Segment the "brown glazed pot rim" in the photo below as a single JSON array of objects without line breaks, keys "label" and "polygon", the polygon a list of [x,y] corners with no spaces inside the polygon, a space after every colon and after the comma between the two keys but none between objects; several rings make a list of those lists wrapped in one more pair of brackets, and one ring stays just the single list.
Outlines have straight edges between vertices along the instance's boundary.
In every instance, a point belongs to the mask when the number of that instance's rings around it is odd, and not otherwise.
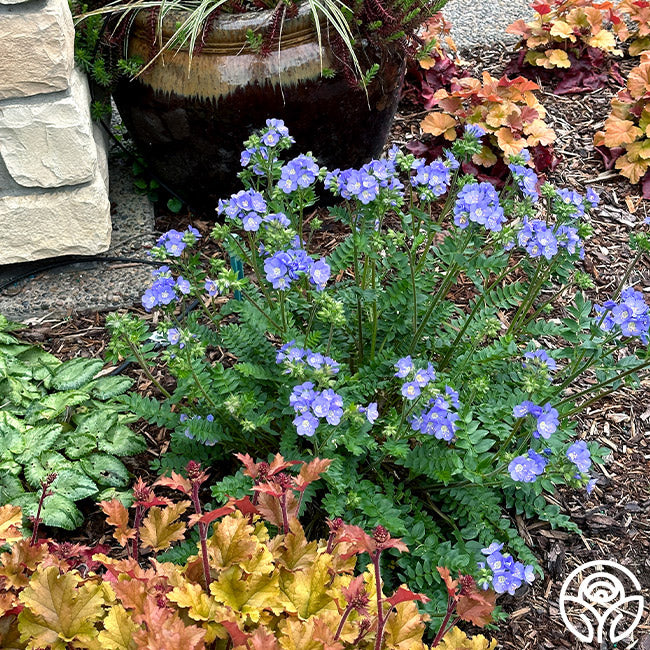
[{"label": "brown glazed pot rim", "polygon": [[[263,35],[270,23],[274,9],[235,14],[223,14],[214,21],[201,49],[202,52],[231,54],[244,53],[249,54],[253,53],[246,36],[249,30]],[[297,15],[291,18],[284,18],[279,46],[280,49],[287,49],[308,41],[314,41],[317,37],[317,31],[314,25],[313,16],[308,2],[303,2],[299,7]],[[146,40],[150,39],[151,30],[148,11],[141,10],[134,17],[130,36]],[[189,12],[174,10],[165,16],[162,26],[162,38],[165,43],[175,33],[178,22],[182,22]],[[321,16],[321,36],[326,42],[328,21]],[[188,51],[187,44],[180,48],[180,51]],[[277,43],[273,49],[279,49]],[[172,46],[172,52],[177,49]]]}]

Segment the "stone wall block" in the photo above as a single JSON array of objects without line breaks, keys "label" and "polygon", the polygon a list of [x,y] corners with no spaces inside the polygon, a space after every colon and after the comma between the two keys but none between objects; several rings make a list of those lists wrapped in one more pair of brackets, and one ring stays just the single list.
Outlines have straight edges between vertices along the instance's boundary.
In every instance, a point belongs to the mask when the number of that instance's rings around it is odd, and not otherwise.
[{"label": "stone wall block", "polygon": [[97,166],[97,154],[92,132],[90,113],[90,95],[85,75],[76,69],[72,73],[70,88],[68,92],[37,96],[25,99],[0,102],[0,154],[10,174],[17,183],[26,187],[58,187],[83,183],[93,179]]},{"label": "stone wall block", "polygon": [[0,196],[0,228],[3,233],[3,244],[0,250],[0,264],[9,264],[65,255],[93,255],[107,250],[110,244],[111,227],[110,220],[110,207],[103,178],[98,173],[93,182],[72,188],[31,194]]},{"label": "stone wall block", "polygon": [[35,0],[18,4],[0,4],[0,100],[8,98],[21,97],[64,90],[68,88],[74,62],[74,28],[67,0]]}]

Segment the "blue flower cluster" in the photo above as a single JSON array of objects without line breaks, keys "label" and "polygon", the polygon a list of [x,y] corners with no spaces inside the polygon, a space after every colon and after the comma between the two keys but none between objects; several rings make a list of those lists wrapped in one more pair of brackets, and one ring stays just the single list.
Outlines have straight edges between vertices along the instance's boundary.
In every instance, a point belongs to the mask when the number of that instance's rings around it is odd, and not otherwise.
[{"label": "blue flower cluster", "polygon": [[450,167],[440,160],[436,160],[427,165],[424,159],[416,159],[413,163],[412,168],[416,173],[410,177],[411,184],[419,193],[420,200],[430,200],[436,197],[442,196],[447,190],[449,186],[451,178]]},{"label": "blue flower cluster", "polygon": [[529,351],[524,354],[525,361],[522,362],[523,367],[526,368],[540,369],[544,371],[555,371],[557,368],[557,364],[555,360],[549,356],[547,352],[540,349],[541,350]]},{"label": "blue flower cluster", "polygon": [[264,214],[267,210],[267,206],[266,202],[261,194],[253,190],[241,190],[237,194],[233,194],[229,200],[220,199],[218,203],[217,213],[222,214],[231,219],[240,219],[245,231],[257,231],[264,218]]},{"label": "blue flower cluster", "polygon": [[266,120],[266,126],[267,128],[262,131],[262,143],[268,147],[273,147],[277,145],[282,138],[288,138],[292,142],[296,142],[289,134],[288,128],[285,125],[283,120],[271,118]]},{"label": "blue flower cluster", "polygon": [[[195,415],[190,417],[186,414],[181,414],[179,419],[181,423],[189,421],[199,421],[203,419],[202,415]],[[193,440],[194,436],[190,431],[188,426],[183,432],[186,438]],[[201,442],[203,444],[210,447],[216,445],[217,440],[209,440]],[[214,415],[208,414],[204,419],[208,422],[214,422]]]},{"label": "blue flower cluster", "polygon": [[458,393],[448,386],[446,386],[445,390],[447,398],[440,395],[430,399],[428,405],[422,410],[420,414],[412,417],[410,422],[412,430],[427,435],[431,435],[438,439],[449,442],[453,440],[457,427],[455,423],[459,417],[457,413],[451,411],[452,406],[459,409]]},{"label": "blue flower cluster", "polygon": [[500,231],[505,220],[504,212],[499,202],[499,195],[491,183],[483,182],[481,183],[470,183],[462,187],[458,194],[454,207],[454,222],[459,228],[464,229],[472,222],[482,225],[487,229],[493,231]]},{"label": "blue flower cluster", "polygon": [[566,451],[566,457],[577,467],[580,472],[587,473],[592,464],[590,452],[585,441],[581,440],[572,444]]},{"label": "blue flower cluster", "polygon": [[269,160],[269,151],[267,147],[263,146],[258,146],[254,147],[248,147],[241,153],[240,160],[241,167],[248,167],[252,160],[254,163],[252,169],[253,173],[259,176],[265,176],[267,172],[259,163],[259,159],[265,162]]},{"label": "blue flower cluster", "polygon": [[606,331],[619,328],[622,336],[639,337],[644,344],[648,342],[648,333],[650,326],[650,317],[649,310],[642,293],[630,287],[622,291],[619,303],[610,299],[601,306],[596,304],[594,308],[597,314],[597,319],[602,329]]},{"label": "blue flower cluster", "polygon": [[361,169],[348,169],[343,171],[336,169],[325,176],[324,186],[335,194],[349,200],[355,198],[365,205],[375,200],[379,195],[381,189],[396,190],[402,189],[403,185],[396,176],[395,164],[392,159],[374,160],[367,164],[363,165]]},{"label": "blue flower cluster", "polygon": [[146,290],[141,299],[142,305],[147,312],[151,311],[154,307],[167,305],[175,301],[179,298],[179,294],[186,295],[190,293],[191,289],[189,281],[180,276],[174,279],[169,267],[165,265],[152,272],[154,279],[152,286]]},{"label": "blue flower cluster", "polygon": [[333,389],[327,389],[320,391],[314,390],[314,382],[306,382],[302,384],[295,386],[290,397],[290,404],[298,415],[293,419],[298,435],[310,437],[314,435],[321,419],[325,419],[330,424],[335,426],[339,424],[343,415],[343,400]]},{"label": "blue flower cluster", "polygon": [[538,477],[543,473],[548,462],[547,458],[531,449],[529,449],[526,455],[521,455],[514,458],[509,464],[508,469],[512,479],[519,482],[530,483],[535,482]]},{"label": "blue flower cluster", "polygon": [[284,250],[280,250],[271,255],[265,260],[264,267],[266,278],[272,285],[274,289],[284,290],[288,289],[293,281],[299,278],[301,274],[305,274],[309,277],[309,281],[320,291],[324,289],[332,271],[323,257],[316,262],[300,247]]},{"label": "blue flower cluster", "polygon": [[556,190],[557,200],[567,205],[573,206],[573,212],[572,216],[578,218],[584,216],[585,212],[585,203],[582,195],[575,191],[568,188]]},{"label": "blue flower cluster", "polygon": [[590,207],[593,208],[598,206],[600,202],[600,198],[597,192],[592,188],[588,188],[586,194],[586,200]]},{"label": "blue flower cluster", "polygon": [[318,176],[319,172],[319,167],[313,157],[307,155],[301,154],[282,167],[281,172],[281,177],[278,183],[278,187],[287,195],[299,188],[306,188],[313,184]]},{"label": "blue flower cluster", "polygon": [[191,225],[186,230],[182,232],[173,229],[163,234],[156,242],[156,246],[165,248],[166,253],[170,256],[175,257],[180,257],[187,245],[192,243],[201,238],[199,231]]},{"label": "blue flower cluster", "polygon": [[541,437],[545,439],[549,439],[559,426],[559,412],[548,403],[543,406],[539,406],[528,400],[526,400],[513,408],[513,415],[517,418],[525,417],[529,414],[536,418],[537,423],[537,427],[533,434],[535,438]]},{"label": "blue flower cluster", "polygon": [[532,220],[524,219],[521,227],[517,235],[519,245],[523,247],[532,258],[543,257],[550,261],[558,252],[559,248],[565,248],[571,255],[579,251],[580,257],[584,256],[583,244],[578,234],[577,228],[565,225],[558,226],[554,229],[548,225],[545,221],[537,219]]},{"label": "blue flower cluster", "polygon": [[[482,549],[482,553],[487,556],[486,562],[492,574],[492,586],[495,592],[499,594],[507,592],[513,596],[515,592],[523,583],[531,584],[534,580],[534,567],[514,560],[511,555],[500,553],[504,545],[493,542],[489,547]],[[483,581],[482,586],[487,589],[489,586],[489,581]],[[479,563],[479,568],[485,568],[485,563]]]},{"label": "blue flower cluster", "polygon": [[421,389],[425,387],[430,381],[435,381],[436,375],[433,366],[429,363],[427,368],[415,371],[414,364],[410,355],[409,356],[399,359],[395,365],[397,371],[394,376],[402,379],[414,373],[413,380],[404,383],[401,390],[402,394],[406,399],[411,401],[417,399],[421,393]]},{"label": "blue flower cluster", "polygon": [[530,168],[520,165],[511,163],[508,166],[517,184],[523,195],[529,197],[535,202],[539,199],[539,194],[537,190],[539,179],[536,173]]},{"label": "blue flower cluster", "polygon": [[[340,368],[339,363],[330,357],[314,352],[310,349],[305,349],[295,345],[295,339],[281,347],[277,353],[276,358],[276,363],[297,364],[306,365],[316,370],[324,370],[328,373],[334,375],[338,373]],[[288,368],[286,375],[291,371]]]}]

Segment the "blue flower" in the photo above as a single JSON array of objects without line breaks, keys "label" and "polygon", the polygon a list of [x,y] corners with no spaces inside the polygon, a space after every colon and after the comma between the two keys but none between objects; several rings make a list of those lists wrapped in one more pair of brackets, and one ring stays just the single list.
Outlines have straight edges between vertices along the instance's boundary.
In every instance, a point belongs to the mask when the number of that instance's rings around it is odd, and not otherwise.
[{"label": "blue flower", "polygon": [[565,204],[573,207],[573,211],[572,216],[576,217],[580,217],[585,214],[585,210],[583,197],[578,192],[568,189],[560,189],[556,190],[557,200]]},{"label": "blue flower", "polygon": [[400,378],[405,378],[414,368],[413,362],[410,355],[400,359],[399,359],[395,365],[397,371],[394,376]]},{"label": "blue flower", "polygon": [[176,287],[182,294],[186,295],[190,293],[191,289],[190,282],[182,277],[184,276],[179,276],[176,281]]},{"label": "blue flower", "polygon": [[147,289],[143,295],[141,301],[144,308],[149,313],[158,303],[157,297],[154,294],[151,289]]},{"label": "blue flower", "polygon": [[505,220],[505,214],[499,202],[498,193],[490,183],[484,182],[482,183],[471,183],[464,185],[458,194],[454,206],[454,221],[457,226],[464,229],[472,222],[485,226],[490,231],[500,231]]},{"label": "blue flower", "polygon": [[597,207],[600,202],[600,198],[598,194],[592,187],[587,189],[586,196],[586,201],[589,203],[591,208]]},{"label": "blue flower", "polygon": [[318,419],[309,413],[305,413],[294,418],[293,422],[296,428],[298,435],[310,437],[314,435],[319,423]]},{"label": "blue flower", "polygon": [[542,413],[537,418],[537,428],[533,435],[537,438],[541,437],[547,440],[556,431],[559,424],[559,415],[557,410],[551,407],[551,403],[547,403],[543,408]]},{"label": "blue flower", "polygon": [[572,444],[566,451],[566,457],[574,464],[575,464],[579,471],[585,473],[588,471],[592,464],[590,452],[585,441],[581,440]]},{"label": "blue flower", "polygon": [[477,124],[469,124],[465,126],[465,134],[472,136],[476,138],[480,138],[486,134],[486,132],[484,128]]},{"label": "blue flower", "polygon": [[543,370],[554,371],[557,369],[557,364],[555,360],[549,356],[547,352],[540,349],[541,350],[529,351],[524,354],[524,359],[528,360],[530,363],[523,362],[522,364],[524,368],[532,367],[535,368],[539,368]]},{"label": "blue flower", "polygon": [[518,482],[531,483],[536,481],[539,475],[543,473],[547,462],[545,458],[536,453],[530,449],[527,454],[515,457],[508,466],[508,470],[512,479]]},{"label": "blue flower", "polygon": [[621,292],[620,302],[606,301],[602,306],[594,305],[600,327],[607,332],[618,326],[623,336],[638,337],[643,343],[647,343],[650,326],[650,311],[644,299],[643,294],[630,287]]},{"label": "blue flower", "polygon": [[204,284],[204,288],[208,295],[212,297],[216,296],[219,292],[218,287],[215,281],[206,277]]},{"label": "blue flower", "polygon": [[371,402],[366,409],[366,415],[368,420],[370,424],[374,424],[374,423],[379,416],[378,411],[377,402]]},{"label": "blue flower", "polygon": [[519,188],[524,196],[528,196],[535,202],[540,198],[537,190],[537,186],[539,181],[537,174],[530,168],[515,164],[509,164],[508,166]]},{"label": "blue flower", "polygon": [[442,160],[437,160],[427,165],[423,159],[416,159],[412,167],[415,171],[415,175],[410,178],[412,186],[421,192],[419,195],[422,200],[430,199],[441,196],[447,191],[451,177],[450,169]]},{"label": "blue flower", "polygon": [[[167,332],[167,340],[171,345],[175,345],[179,343],[181,335],[179,330],[175,328],[170,328]],[[182,348],[185,346],[181,343],[179,347]]]},{"label": "blue flower", "polygon": [[331,271],[329,266],[322,257],[321,260],[313,263],[310,269],[310,281],[316,286],[318,290],[323,290],[330,276]]},{"label": "blue flower", "polygon": [[408,382],[403,384],[401,392],[403,396],[407,399],[411,401],[416,399],[421,393],[419,385],[415,382]]}]

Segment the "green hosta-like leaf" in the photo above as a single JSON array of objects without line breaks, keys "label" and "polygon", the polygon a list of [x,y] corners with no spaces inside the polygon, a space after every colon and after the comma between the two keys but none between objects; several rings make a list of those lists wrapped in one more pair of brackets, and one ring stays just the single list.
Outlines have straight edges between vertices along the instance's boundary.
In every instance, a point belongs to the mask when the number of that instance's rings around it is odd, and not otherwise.
[{"label": "green hosta-like leaf", "polygon": [[122,462],[114,457],[104,453],[98,453],[88,458],[80,460],[81,467],[86,474],[100,485],[110,487],[121,487],[127,484],[129,477],[128,471]]},{"label": "green hosta-like leaf", "polygon": [[87,433],[98,439],[108,430],[118,422],[118,415],[103,408],[93,409],[90,413],[74,417],[74,420],[77,425],[76,433]]},{"label": "green hosta-like leaf", "polygon": [[0,464],[0,505],[4,505],[8,503],[13,503],[15,498],[24,493],[21,482],[18,477],[11,474]]},{"label": "green hosta-like leaf", "polygon": [[52,387],[58,390],[64,391],[77,389],[86,384],[103,368],[104,364],[102,360],[98,359],[92,359],[81,358],[68,361],[62,364],[55,372],[51,380]]},{"label": "green hosta-like leaf", "polygon": [[86,402],[89,398],[89,394],[82,391],[72,390],[49,395],[40,402],[35,404],[27,410],[25,418],[27,422],[34,423],[40,420],[51,420],[65,413],[66,409],[75,407]]},{"label": "green hosta-like leaf", "polygon": [[81,471],[77,471],[65,469],[58,472],[55,481],[52,486],[52,492],[64,495],[69,499],[73,501],[77,501],[89,497],[98,493],[98,489],[94,481]]},{"label": "green hosta-like leaf", "polygon": [[49,379],[53,372],[63,363],[53,355],[35,346],[30,346],[28,350],[20,354],[20,358],[21,362],[30,367],[33,379],[40,382]]},{"label": "green hosta-like leaf", "polygon": [[119,395],[123,394],[133,385],[133,380],[127,377],[115,376],[107,376],[94,380],[88,388],[90,388],[91,396],[97,399],[103,400],[107,400]]},{"label": "green hosta-like leaf", "polygon": [[24,470],[25,476],[29,484],[36,489],[40,488],[41,483],[49,474],[60,471],[67,468],[70,463],[63,455],[55,451],[48,451],[24,464]]},{"label": "green hosta-like leaf", "polygon": [[64,447],[66,456],[69,458],[76,460],[88,456],[97,450],[97,441],[96,437],[89,433],[77,433],[76,431],[72,431],[66,434]]},{"label": "green hosta-like leaf", "polygon": [[16,450],[18,462],[26,463],[44,452],[57,449],[62,446],[63,438],[61,425],[57,423],[50,424],[33,427],[23,433],[20,448],[20,450]]},{"label": "green hosta-like leaf", "polygon": [[135,455],[146,450],[146,444],[142,436],[134,432],[125,425],[116,424],[102,436],[98,438],[98,446],[101,451],[119,456]]},{"label": "green hosta-like leaf", "polygon": [[[72,500],[58,493],[55,493],[45,499],[43,505],[41,512],[42,523],[48,526],[58,527],[68,530],[72,530],[80,526],[83,522],[83,516]],[[36,515],[40,495],[35,492],[33,493],[24,493],[12,500],[12,505],[20,506],[23,510],[23,514],[28,517],[32,517]]]}]

